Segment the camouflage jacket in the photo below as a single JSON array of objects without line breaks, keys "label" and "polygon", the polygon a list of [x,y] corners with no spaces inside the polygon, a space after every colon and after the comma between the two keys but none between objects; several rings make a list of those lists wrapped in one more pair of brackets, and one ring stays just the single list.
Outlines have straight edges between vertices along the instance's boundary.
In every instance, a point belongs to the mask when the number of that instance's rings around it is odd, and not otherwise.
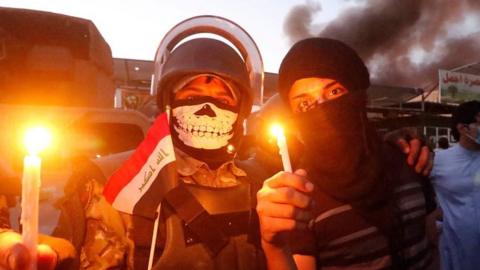
[{"label": "camouflage jacket", "polygon": [[[75,246],[79,255],[77,262],[79,269],[92,270],[115,269],[134,269],[135,259],[135,246],[133,238],[133,216],[116,211],[105,199],[102,194],[103,186],[107,178],[132,152],[93,161],[83,160],[67,186],[65,192],[65,199],[58,203],[62,209],[62,215],[60,219],[60,223],[55,232],[56,235],[70,240]],[[177,162],[177,170],[181,179],[187,183],[213,187],[227,187],[239,184],[239,178],[246,176],[245,172],[236,166],[232,161],[224,164],[216,170],[210,170],[206,164],[190,157],[180,151],[176,150]]]}]

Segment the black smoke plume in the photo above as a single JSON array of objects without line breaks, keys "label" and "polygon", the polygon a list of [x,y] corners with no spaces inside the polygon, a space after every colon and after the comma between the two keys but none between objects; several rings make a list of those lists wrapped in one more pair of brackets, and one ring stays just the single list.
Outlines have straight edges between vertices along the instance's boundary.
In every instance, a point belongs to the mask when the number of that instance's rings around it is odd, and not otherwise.
[{"label": "black smoke plume", "polygon": [[[287,16],[284,25],[284,29],[292,44],[300,39],[312,36],[328,37],[340,40],[353,47],[367,63],[370,69],[374,83],[403,86],[424,87],[436,82],[438,69],[449,69],[471,63],[480,62],[480,31],[476,30],[480,25],[480,1],[474,0],[460,0],[456,1],[440,0],[371,0],[367,1],[357,1],[355,6],[346,9],[333,20],[318,30],[319,26],[311,24],[316,15],[321,15],[320,5],[311,2],[293,7]],[[474,31],[453,31],[461,28],[467,23]],[[410,57],[414,51],[421,52],[418,57]]]}]

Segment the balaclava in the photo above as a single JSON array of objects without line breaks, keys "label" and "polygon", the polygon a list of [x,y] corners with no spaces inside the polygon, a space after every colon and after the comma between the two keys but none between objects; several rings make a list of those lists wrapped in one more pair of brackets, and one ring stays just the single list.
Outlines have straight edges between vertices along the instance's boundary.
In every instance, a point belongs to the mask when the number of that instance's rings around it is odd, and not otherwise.
[{"label": "balaclava", "polygon": [[[243,135],[243,121],[250,113],[252,102],[252,98],[247,71],[243,60],[229,45],[217,40],[205,38],[189,40],[174,49],[164,66],[164,72],[160,80],[157,101],[161,111],[169,104],[171,108],[171,129],[174,145],[189,155],[208,164],[211,169],[216,169],[222,164],[232,159]],[[220,81],[235,95],[239,98],[239,104],[235,106],[230,106],[213,97],[207,96],[178,101],[174,100],[175,92],[188,85],[199,76],[205,77],[207,84],[216,81]]]},{"label": "balaclava", "polygon": [[311,38],[296,43],[287,54],[281,65],[279,73],[279,88],[280,94],[288,103],[288,92],[296,80],[312,77],[325,78],[336,80],[350,92],[333,100],[318,104],[311,110],[294,115],[294,120],[305,146],[305,164],[310,180],[314,182],[316,188],[339,201],[351,205],[355,211],[377,226],[389,240],[390,249],[394,266],[402,269],[403,262],[401,238],[402,232],[399,219],[394,215],[396,208],[393,201],[388,199],[393,194],[384,174],[380,151],[381,146],[374,130],[367,122],[366,111],[366,90],[370,84],[368,70],[361,59],[355,51],[340,41],[323,38]]},{"label": "balaclava", "polygon": [[281,65],[279,73],[279,88],[280,94],[288,103],[288,92],[296,80],[312,77],[325,78],[336,80],[347,89],[349,93],[336,99],[319,104],[311,110],[295,114],[294,119],[295,124],[305,145],[306,165],[310,178],[314,181],[316,186],[337,200],[363,208],[372,206],[382,200],[384,185],[379,181],[380,177],[379,163],[376,156],[377,148],[375,132],[367,123],[366,112],[366,90],[370,84],[368,70],[356,52],[343,43],[336,40],[321,38],[310,38],[296,43],[287,54]]}]

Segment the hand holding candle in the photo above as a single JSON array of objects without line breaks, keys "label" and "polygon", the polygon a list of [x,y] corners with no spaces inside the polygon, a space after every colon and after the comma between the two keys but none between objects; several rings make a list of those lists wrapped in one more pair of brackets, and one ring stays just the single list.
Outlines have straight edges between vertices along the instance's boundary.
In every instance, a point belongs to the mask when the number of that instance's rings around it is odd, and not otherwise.
[{"label": "hand holding candle", "polygon": [[[290,256],[289,249],[289,244],[295,235],[291,233],[300,230],[306,230],[312,217],[310,206],[312,199],[311,194],[314,190],[314,186],[307,178],[307,172],[302,169],[298,169],[293,173],[287,146],[286,139],[283,129],[279,124],[271,125],[270,131],[276,138],[283,165],[284,171],[277,173],[264,181],[262,187],[257,193],[257,204],[256,209],[259,218],[262,247],[269,262],[268,267],[274,269],[283,263],[277,264],[278,259],[285,255]],[[294,262],[288,260],[283,262],[289,264]]]},{"label": "hand holding candle", "polygon": [[282,160],[283,168],[285,172],[292,172],[292,169],[289,155],[288,151],[288,147],[286,141],[286,136],[285,138],[283,127],[279,124],[273,124],[271,128],[271,133],[276,137],[277,143]]},{"label": "hand holding candle", "polygon": [[37,260],[38,228],[39,195],[39,191],[41,183],[41,160],[38,154],[46,148],[48,147],[51,141],[51,135],[48,129],[40,127],[36,127],[28,130],[24,138],[24,142],[29,154],[24,158],[24,166],[22,182],[22,200],[21,204],[22,210],[21,218],[22,230],[22,241],[29,251],[31,260],[28,270],[37,270]]}]

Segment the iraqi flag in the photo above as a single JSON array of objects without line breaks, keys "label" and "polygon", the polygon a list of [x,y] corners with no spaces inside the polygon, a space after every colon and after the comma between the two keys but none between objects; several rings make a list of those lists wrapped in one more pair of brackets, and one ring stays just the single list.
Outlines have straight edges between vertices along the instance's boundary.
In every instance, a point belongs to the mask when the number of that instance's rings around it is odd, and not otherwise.
[{"label": "iraqi flag", "polygon": [[155,217],[159,205],[166,192],[177,185],[178,177],[175,165],[175,155],[171,137],[167,114],[163,113],[157,117],[153,125],[149,130],[144,140],[136,149],[132,155],[122,165],[118,170],[114,172],[105,185],[103,193],[106,199],[115,209],[126,213],[138,215],[151,218]]}]

